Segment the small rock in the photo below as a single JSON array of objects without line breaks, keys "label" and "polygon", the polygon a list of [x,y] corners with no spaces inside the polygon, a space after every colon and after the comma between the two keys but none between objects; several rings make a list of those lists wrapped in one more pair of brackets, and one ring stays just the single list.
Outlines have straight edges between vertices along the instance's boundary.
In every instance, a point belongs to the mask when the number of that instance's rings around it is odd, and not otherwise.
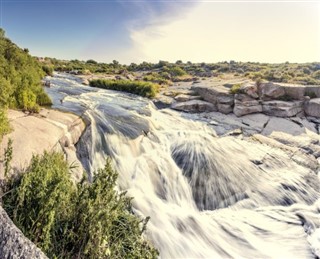
[{"label": "small rock", "polygon": [[181,111],[197,113],[195,112],[204,112],[217,111],[217,110],[216,106],[211,103],[205,101],[197,100],[191,100],[191,101],[175,103],[172,104],[171,107],[173,109]]}]

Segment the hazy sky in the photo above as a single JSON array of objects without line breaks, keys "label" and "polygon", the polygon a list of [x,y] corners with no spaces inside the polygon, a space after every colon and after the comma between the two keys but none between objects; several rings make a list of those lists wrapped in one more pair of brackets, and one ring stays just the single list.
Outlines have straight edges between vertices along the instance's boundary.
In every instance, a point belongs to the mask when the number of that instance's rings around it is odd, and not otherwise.
[{"label": "hazy sky", "polygon": [[275,62],[307,62],[320,61],[320,1],[183,1],[129,0],[125,1],[109,0],[32,0],[1,0],[0,22],[9,37],[21,47],[28,48],[33,55],[86,60],[90,58],[100,61],[111,62],[114,58],[122,63],[140,62],[145,61],[156,62],[160,60],[174,61],[179,60],[197,62],[212,62],[229,60],[244,61]]}]

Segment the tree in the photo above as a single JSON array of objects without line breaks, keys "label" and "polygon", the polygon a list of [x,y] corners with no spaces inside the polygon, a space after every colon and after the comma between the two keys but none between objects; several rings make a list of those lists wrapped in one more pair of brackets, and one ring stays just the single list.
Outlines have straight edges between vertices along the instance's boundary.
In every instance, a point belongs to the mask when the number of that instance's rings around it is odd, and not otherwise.
[{"label": "tree", "polygon": [[0,38],[4,38],[5,36],[5,30],[1,28],[0,29]]}]

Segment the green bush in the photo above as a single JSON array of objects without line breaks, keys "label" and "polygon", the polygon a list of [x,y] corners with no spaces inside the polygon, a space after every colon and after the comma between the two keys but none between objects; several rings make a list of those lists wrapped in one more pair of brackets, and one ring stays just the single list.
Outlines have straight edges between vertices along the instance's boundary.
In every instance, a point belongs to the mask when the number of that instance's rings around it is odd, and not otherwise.
[{"label": "green bush", "polygon": [[0,143],[4,135],[8,134],[9,133],[11,129],[9,123],[9,121],[7,117],[6,112],[2,109],[0,109]]},{"label": "green bush", "polygon": [[241,93],[241,84],[235,84],[231,87],[230,92],[232,94],[237,94]]},{"label": "green bush", "polygon": [[145,97],[151,98],[155,97],[159,90],[159,85],[153,83],[141,81],[119,80],[114,80],[99,79],[95,80],[91,80],[90,82],[90,86],[95,87],[106,89],[121,91],[127,92],[139,95]]},{"label": "green bush", "polygon": [[57,153],[46,153],[42,156],[34,156],[29,167],[21,176],[9,182],[7,193],[3,199],[3,206],[15,223],[22,231],[29,238],[51,258],[156,258],[159,252],[142,238],[148,219],[142,221],[132,213],[131,198],[115,191],[116,181],[118,174],[111,168],[109,160],[104,169],[98,171],[95,175],[91,184],[84,180],[76,185],[70,179],[70,170],[62,155]]},{"label": "green bush", "polygon": [[44,99],[47,104],[49,98],[44,91],[41,85],[41,80],[45,74],[44,70],[49,74],[52,68],[52,67],[40,65],[38,61],[30,55],[24,50],[20,48],[4,36],[4,32],[1,28],[0,47],[0,107],[8,108],[6,107],[23,109],[33,111],[37,111]]},{"label": "green bush", "polygon": [[46,75],[52,76],[54,71],[53,67],[48,65],[43,65],[42,67],[43,71],[47,74]]}]

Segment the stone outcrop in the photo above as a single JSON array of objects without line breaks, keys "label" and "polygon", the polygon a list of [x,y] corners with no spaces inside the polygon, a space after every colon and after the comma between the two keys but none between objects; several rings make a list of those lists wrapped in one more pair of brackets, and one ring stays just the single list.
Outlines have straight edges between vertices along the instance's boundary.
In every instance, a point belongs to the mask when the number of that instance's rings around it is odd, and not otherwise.
[{"label": "stone outcrop", "polygon": [[38,248],[28,239],[24,236],[22,232],[17,228],[8,216],[0,204],[0,258],[15,258],[38,259],[47,258],[45,254]]},{"label": "stone outcrop", "polygon": [[262,110],[265,114],[278,117],[292,117],[297,115],[298,114],[303,112],[303,102],[301,101],[287,102],[285,101],[274,100],[270,101],[267,101],[262,103]]},{"label": "stone outcrop", "polygon": [[[306,115],[320,118],[320,86],[310,86],[270,82],[263,82],[258,84],[252,81],[242,79],[234,80],[218,80],[200,81],[192,86],[192,90],[202,97],[202,99],[213,104],[216,108],[216,111],[226,114],[233,112],[236,116],[240,117],[246,115],[256,113],[263,113],[270,116],[283,117],[303,116]],[[237,94],[231,94],[231,88],[235,85],[240,85],[240,87]],[[319,97],[310,101],[308,100],[311,98]]]},{"label": "stone outcrop", "polygon": [[305,103],[304,108],[306,115],[316,117],[320,117],[320,98],[314,98],[316,99],[312,99],[306,102]]},{"label": "stone outcrop", "polygon": [[192,90],[196,92],[199,95],[206,101],[212,103],[216,108],[216,110],[225,114],[231,113],[233,109],[234,102],[234,98],[233,94],[230,94],[230,88],[223,85],[216,85],[213,87],[199,85],[202,83],[200,83],[193,86],[192,85]]}]

